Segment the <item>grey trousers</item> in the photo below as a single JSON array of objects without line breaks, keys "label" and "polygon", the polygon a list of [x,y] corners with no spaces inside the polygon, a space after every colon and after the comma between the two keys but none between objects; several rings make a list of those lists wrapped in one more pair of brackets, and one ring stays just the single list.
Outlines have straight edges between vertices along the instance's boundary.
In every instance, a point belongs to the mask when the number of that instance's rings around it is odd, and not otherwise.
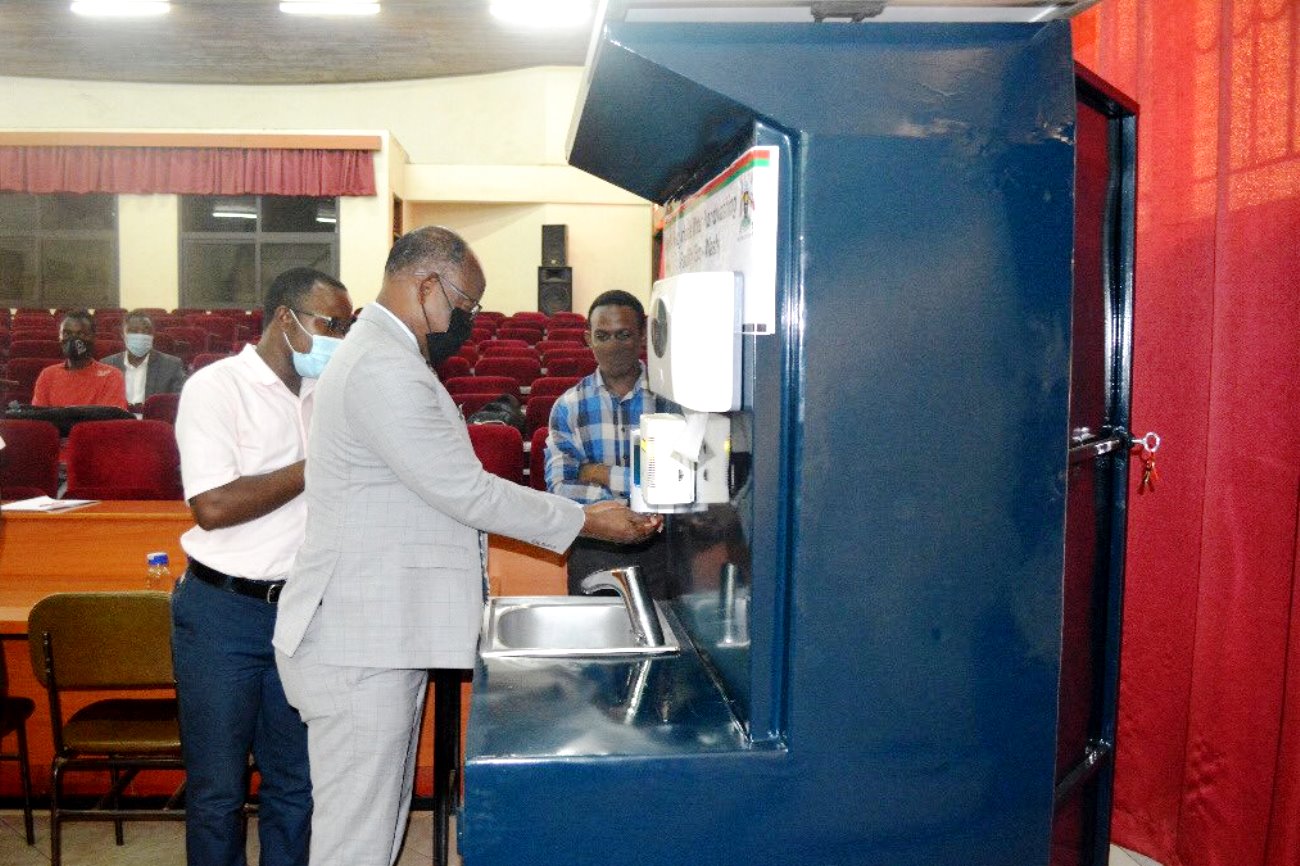
[{"label": "grey trousers", "polygon": [[408,821],[416,761],[417,744],[428,675],[427,670],[389,669],[340,666],[321,663],[318,658],[311,626],[294,656],[275,653],[286,696],[306,723],[314,805],[310,847],[310,866],[391,866],[398,860]]}]

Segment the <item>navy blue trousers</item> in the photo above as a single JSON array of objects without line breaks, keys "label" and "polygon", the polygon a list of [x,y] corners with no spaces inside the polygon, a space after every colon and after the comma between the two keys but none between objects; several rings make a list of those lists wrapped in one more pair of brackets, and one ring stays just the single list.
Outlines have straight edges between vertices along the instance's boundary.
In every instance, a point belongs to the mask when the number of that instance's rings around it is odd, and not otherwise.
[{"label": "navy blue trousers", "polygon": [[172,598],[174,667],[177,680],[184,759],[187,773],[186,814],[187,863],[191,866],[246,866],[243,817],[249,754],[254,755],[260,775],[258,826],[261,866],[302,866],[307,863],[312,802],[306,727],[284,696],[271,643],[277,611],[275,605],[212,587],[185,573]]}]

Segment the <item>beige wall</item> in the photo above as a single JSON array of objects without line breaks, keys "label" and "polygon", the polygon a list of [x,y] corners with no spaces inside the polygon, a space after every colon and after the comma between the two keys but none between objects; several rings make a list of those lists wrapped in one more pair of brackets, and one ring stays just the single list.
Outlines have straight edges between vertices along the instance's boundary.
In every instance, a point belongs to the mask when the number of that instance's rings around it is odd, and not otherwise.
[{"label": "beige wall", "polygon": [[[536,308],[536,268],[540,261],[540,225],[555,222],[570,225],[570,252],[575,271],[575,307],[614,284],[642,295],[648,290],[651,215],[648,203],[564,164],[566,137],[581,77],[578,67],[545,67],[488,75],[418,81],[344,85],[278,86],[207,86],[68,81],[0,77],[5,100],[0,129],[197,130],[244,132],[356,132],[382,135],[385,149],[376,155],[377,196],[344,198],[340,210],[340,275],[359,305],[374,298],[391,238],[393,193],[406,200],[405,225],[408,229],[436,218],[471,235],[491,280],[495,303],[505,310]],[[177,306],[179,290],[176,196],[123,196],[120,204],[122,305]]]},{"label": "beige wall", "polygon": [[537,269],[541,262],[541,225],[558,224],[568,225],[568,260],[574,275],[573,309],[585,313],[591,301],[602,291],[619,287],[647,300],[651,275],[650,248],[651,216],[645,205],[586,204],[505,204],[443,203],[407,205],[408,225],[442,224],[457,231],[468,241],[482,261],[489,284],[485,307],[508,313],[537,308]]}]

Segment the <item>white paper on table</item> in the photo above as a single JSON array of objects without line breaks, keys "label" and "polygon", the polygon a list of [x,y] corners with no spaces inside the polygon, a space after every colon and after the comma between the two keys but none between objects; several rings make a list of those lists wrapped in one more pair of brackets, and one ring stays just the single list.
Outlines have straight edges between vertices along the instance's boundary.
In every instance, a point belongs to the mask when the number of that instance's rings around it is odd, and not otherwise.
[{"label": "white paper on table", "polygon": [[100,500],[88,499],[55,499],[48,496],[40,496],[27,499],[14,501],[0,506],[0,510],[18,512],[57,512],[69,510],[97,503]]}]

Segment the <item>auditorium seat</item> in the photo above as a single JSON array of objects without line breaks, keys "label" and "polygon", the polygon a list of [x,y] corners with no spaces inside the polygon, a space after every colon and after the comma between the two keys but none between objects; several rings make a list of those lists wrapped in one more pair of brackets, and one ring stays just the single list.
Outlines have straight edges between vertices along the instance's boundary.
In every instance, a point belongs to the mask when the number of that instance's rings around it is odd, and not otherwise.
[{"label": "auditorium seat", "polygon": [[485,470],[498,476],[522,485],[524,481],[524,460],[522,436],[516,428],[505,424],[470,424],[468,430],[473,447]]},{"label": "auditorium seat", "polygon": [[151,395],[146,398],[142,407],[142,414],[145,420],[156,420],[165,422],[169,424],[174,424],[177,412],[180,394],[176,393],[161,393]]},{"label": "auditorium seat", "polygon": [[227,316],[214,314],[185,316],[185,320],[190,327],[199,327],[208,334],[207,346],[209,351],[228,351],[238,337],[238,324]]},{"label": "auditorium seat", "polygon": [[458,394],[469,393],[481,393],[510,394],[517,398],[521,397],[520,387],[514,378],[505,376],[467,376],[448,379],[444,384],[448,392],[454,396]]},{"label": "auditorium seat", "polygon": [[194,356],[190,366],[191,372],[194,372],[210,364],[231,356],[230,352],[203,352]]},{"label": "auditorium seat", "polygon": [[563,342],[576,343],[585,345],[585,341],[584,336],[587,331],[583,328],[551,328],[546,335],[547,341],[554,342]]},{"label": "auditorium seat", "polygon": [[66,454],[67,466],[67,498],[119,498],[161,500],[178,500],[182,498],[178,451],[172,425],[156,420],[123,420],[119,421],[90,421],[77,424],[70,432]]},{"label": "auditorium seat", "polygon": [[33,327],[29,325],[16,325],[9,330],[10,341],[29,340],[46,341],[59,339],[59,331],[57,326]]},{"label": "auditorium seat", "polygon": [[8,499],[23,498],[40,495],[56,497],[58,489],[59,433],[56,426],[45,420],[0,420],[0,435],[6,446],[0,450],[0,494]]},{"label": "auditorium seat", "polygon": [[121,340],[97,338],[94,345],[95,355],[101,360],[112,355],[124,352],[126,347]]},{"label": "auditorium seat", "polygon": [[462,418],[467,420],[476,412],[487,404],[500,398],[502,394],[498,392],[469,392],[451,395],[459,410]]},{"label": "auditorium seat", "polygon": [[530,395],[525,405],[525,434],[530,435],[537,429],[548,425],[550,412],[558,397],[554,395],[542,396],[534,396]]},{"label": "auditorium seat", "polygon": [[530,397],[559,396],[579,382],[582,377],[578,376],[546,376],[533,380],[530,389]]},{"label": "auditorium seat", "polygon": [[544,491],[547,489],[544,472],[545,462],[545,445],[549,431],[549,427],[543,426],[534,430],[531,435],[529,454],[529,484],[535,489]]},{"label": "auditorium seat", "polygon": [[585,316],[575,312],[559,311],[551,314],[549,321],[551,327],[578,328],[586,329],[587,325],[587,320]]},{"label": "auditorium seat", "polygon": [[542,339],[545,329],[540,325],[533,327],[504,324],[497,332],[496,337],[502,339],[522,340],[529,345],[533,345]]},{"label": "auditorium seat", "polygon": [[470,362],[463,357],[456,355],[446,359],[436,367],[436,372],[439,378],[445,382],[450,378],[470,376],[473,372]]},{"label": "auditorium seat", "polygon": [[521,393],[527,393],[526,390],[533,380],[541,376],[541,362],[535,357],[493,356],[486,356],[480,359],[475,369],[475,375],[479,377],[490,376],[509,376],[519,385]]},{"label": "auditorium seat", "polygon": [[42,358],[22,357],[18,358],[10,358],[5,368],[5,378],[16,384],[4,386],[4,402],[5,406],[14,401],[28,405],[32,399],[35,382],[41,371],[53,363],[50,358]]},{"label": "auditorium seat", "polygon": [[594,357],[587,358],[581,357],[560,357],[548,362],[546,369],[548,376],[586,376],[596,371],[597,363]]},{"label": "auditorium seat", "polygon": [[579,348],[586,348],[585,343],[576,344],[571,341],[556,341],[545,339],[535,344],[533,348],[544,357],[548,352],[558,350],[573,351]]},{"label": "auditorium seat", "polygon": [[476,345],[476,349],[480,356],[487,354],[494,349],[506,347],[528,349],[533,349],[532,345],[527,340],[517,339],[504,339],[499,337],[481,343]]},{"label": "auditorium seat", "polygon": [[540,358],[537,350],[529,346],[518,346],[497,341],[490,341],[479,345],[480,357],[526,357],[536,359]]},{"label": "auditorium seat", "polygon": [[61,343],[58,339],[21,339],[11,340],[9,351],[9,358],[40,358],[54,361],[62,359]]}]

